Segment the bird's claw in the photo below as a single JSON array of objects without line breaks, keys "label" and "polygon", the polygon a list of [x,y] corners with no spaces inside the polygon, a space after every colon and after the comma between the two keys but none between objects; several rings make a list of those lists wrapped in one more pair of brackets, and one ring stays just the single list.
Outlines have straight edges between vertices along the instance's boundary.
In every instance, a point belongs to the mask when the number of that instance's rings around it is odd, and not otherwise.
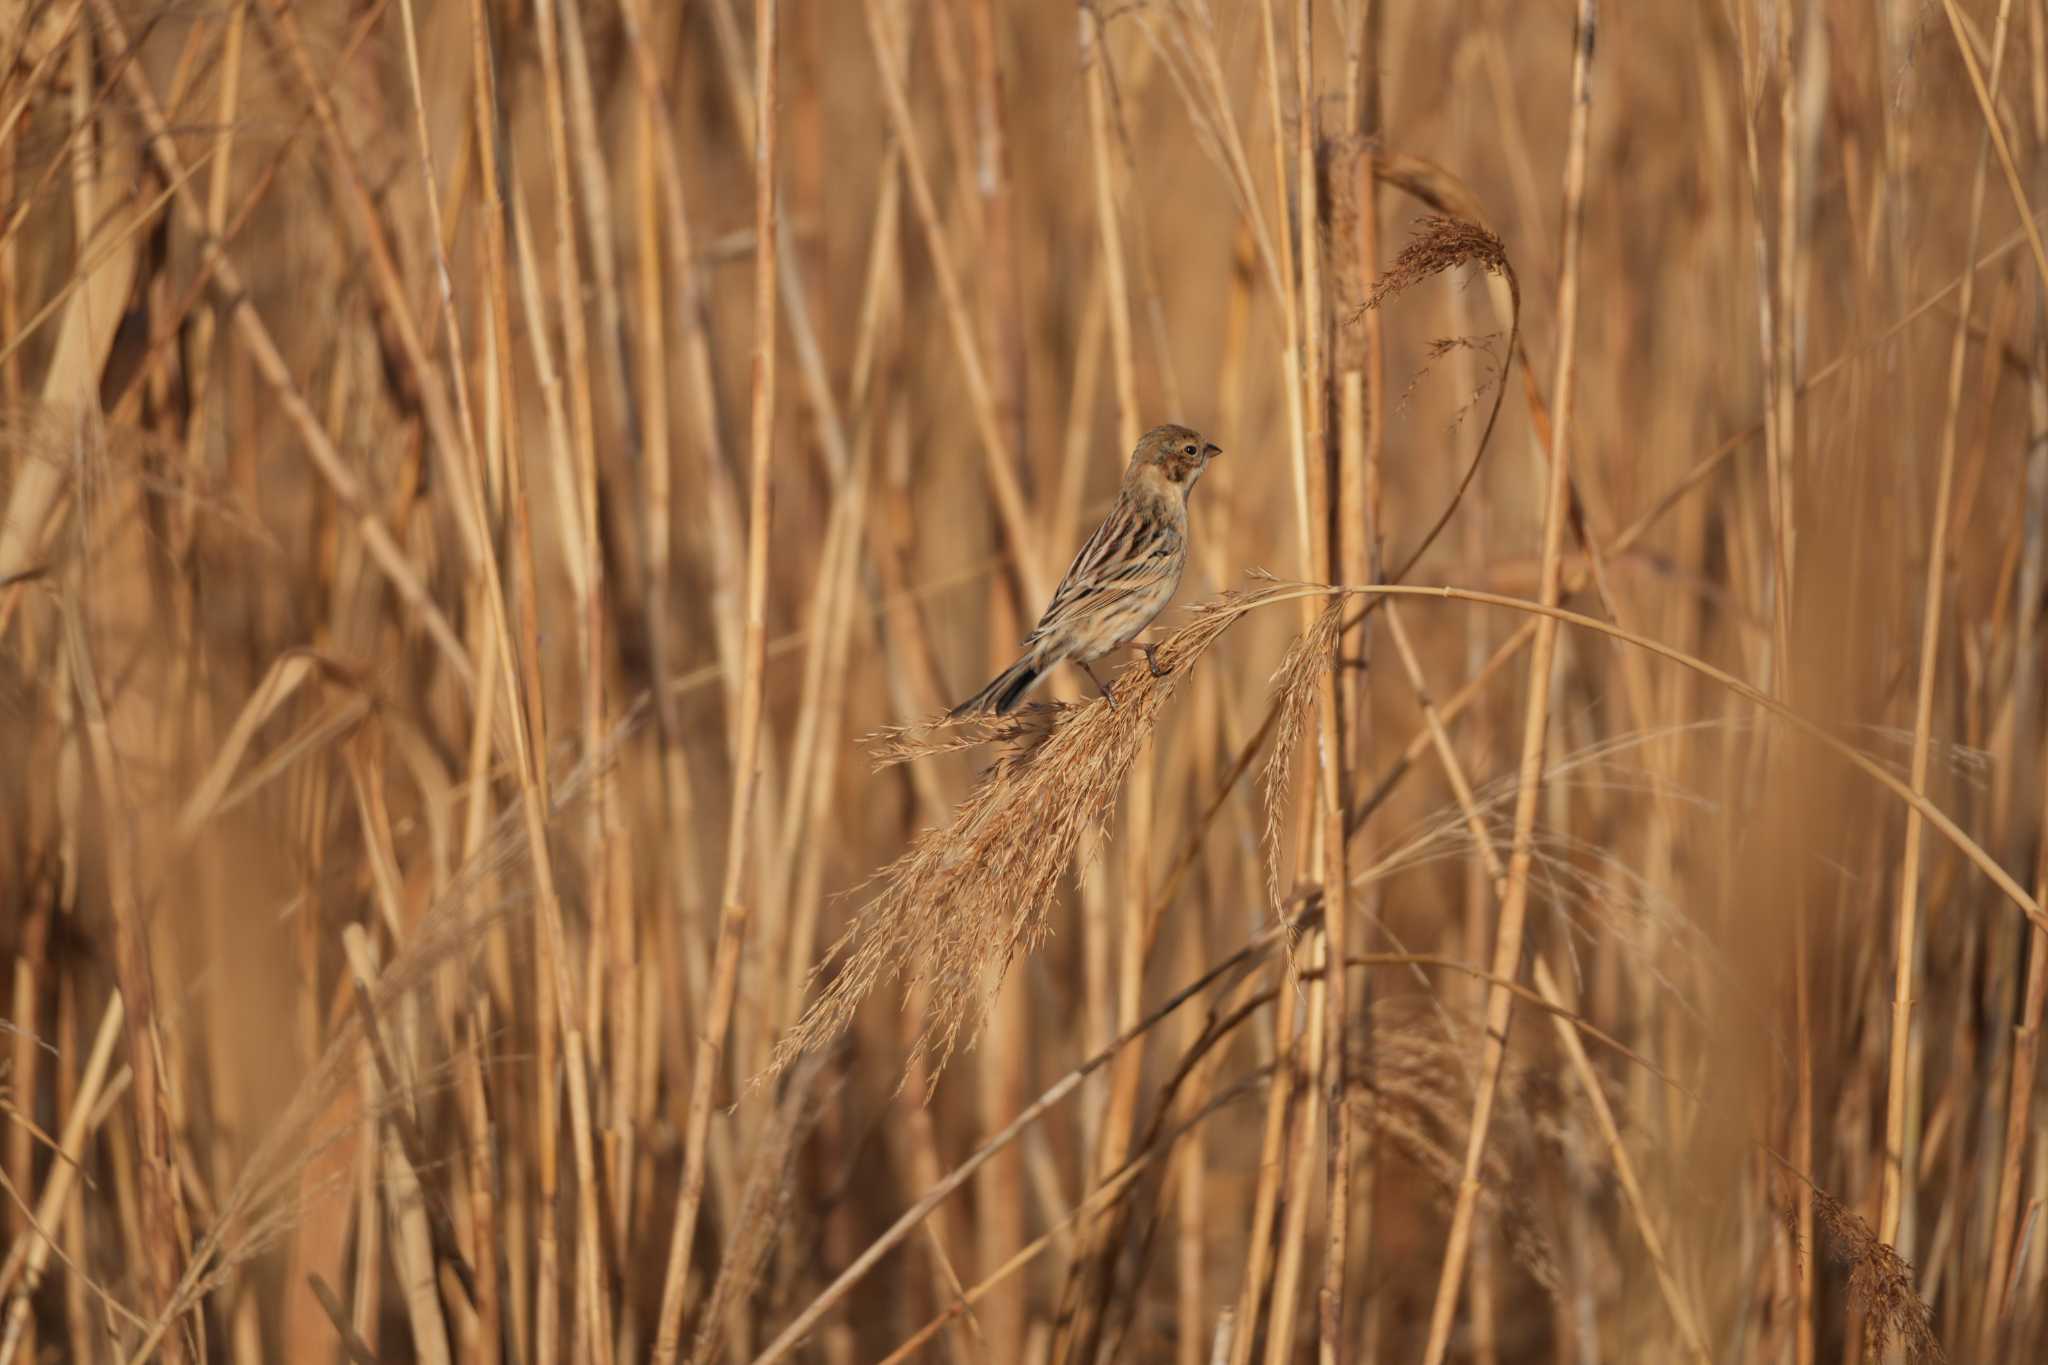
[{"label": "bird's claw", "polygon": [[1090,665],[1082,663],[1083,669],[1095,684],[1102,697],[1112,712],[1118,710],[1116,701],[1110,689],[1102,681]]}]

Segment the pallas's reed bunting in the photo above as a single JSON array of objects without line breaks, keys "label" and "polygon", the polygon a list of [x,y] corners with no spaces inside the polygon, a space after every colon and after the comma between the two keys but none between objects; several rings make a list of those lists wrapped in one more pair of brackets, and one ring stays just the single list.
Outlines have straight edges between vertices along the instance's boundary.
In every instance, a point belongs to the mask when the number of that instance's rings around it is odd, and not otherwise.
[{"label": "pallas's reed bunting", "polygon": [[1113,707],[1115,700],[1089,665],[1116,649],[1133,646],[1143,650],[1155,676],[1162,674],[1151,646],[1134,638],[1158,616],[1176,592],[1187,559],[1188,498],[1205,467],[1221,450],[1189,427],[1166,425],[1147,431],[1134,450],[1113,508],[1075,557],[1024,645],[1019,659],[951,713],[954,718],[976,713],[1004,714],[1015,708],[1026,691],[1045,673],[1066,659],[1080,664]]}]

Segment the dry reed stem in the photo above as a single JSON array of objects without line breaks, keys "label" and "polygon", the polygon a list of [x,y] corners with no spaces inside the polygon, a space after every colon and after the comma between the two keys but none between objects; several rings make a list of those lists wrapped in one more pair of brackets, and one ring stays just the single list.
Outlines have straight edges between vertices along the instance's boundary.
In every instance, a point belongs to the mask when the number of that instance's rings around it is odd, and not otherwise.
[{"label": "dry reed stem", "polygon": [[[1919,911],[1922,820],[1916,808],[1907,813],[1900,869],[1882,1189],[1878,1234],[1886,1243],[1898,1245],[1908,1171],[1906,1167],[1906,1090],[1914,990],[1919,951]],[[1910,783],[1916,796],[1926,790],[1941,620],[1945,604],[1943,585],[1948,573],[1947,548],[1955,472],[1968,317],[1974,290],[1974,271],[1966,265],[1958,295],[1959,322],[1951,344],[1945,412],[1923,595],[1918,678],[1915,702]],[[1975,258],[1982,221],[1989,136],[1981,139],[1971,193],[1965,262]],[[2010,0],[2000,0],[1988,100],[1995,97],[2004,58]]]},{"label": "dry reed stem", "polygon": [[[1563,1017],[1553,1015],[1553,1024],[1598,1124],[1608,1154],[1654,1270],[1662,1296],[1675,1321],[1689,1356],[1703,1365],[1712,1359],[1689,1301],[1674,1276],[1632,1162],[1624,1146],[1612,1110],[1577,1032]],[[1533,966],[1535,985],[1547,1003],[1560,1010],[1566,1006],[1546,959],[1538,956]]]},{"label": "dry reed stem", "polygon": [[1982,114],[1985,130],[1996,152],[2016,209],[2041,282],[2048,288],[2048,246],[2044,246],[2039,227],[2024,188],[2001,121],[1996,112],[1995,82],[1988,88],[1972,45],[1964,38],[1962,17],[1953,0],[1941,0],[1957,49]]},{"label": "dry reed stem", "polygon": [[[383,522],[375,516],[359,480],[349,470],[293,380],[270,331],[254,308],[239,272],[207,227],[204,205],[198,204],[170,135],[166,118],[139,66],[127,64],[121,74],[144,120],[148,147],[174,189],[176,202],[206,256],[208,268],[233,304],[231,314],[249,354],[298,431],[319,472],[344,506],[357,516],[357,528],[376,563],[419,616],[465,686],[473,680],[467,656],[453,630]],[[92,0],[97,19],[115,48],[127,51],[131,41],[110,0]]]},{"label": "dry reed stem", "polygon": [[[2026,985],[2015,1032],[2004,1132],[2004,1144],[1993,1224],[1989,1279],[1979,1337],[1980,1353],[1989,1356],[1999,1328],[2007,1322],[2010,1313],[2008,1275],[2017,1270],[2015,1246],[2023,1163],[2030,1123],[2044,1005],[2048,1003],[2048,932],[2035,925],[2028,937]],[[2044,826],[2037,856],[2035,898],[2048,898],[2048,807],[2044,807]],[[2042,764],[2043,781],[2048,783],[2048,761]]]},{"label": "dry reed stem", "polygon": [[885,55],[892,50],[887,25],[876,0],[862,0],[895,140],[902,148],[913,201],[943,300],[983,445],[986,465],[1005,531],[1017,560],[1025,600],[1044,601],[1050,590],[1041,546],[1031,530],[1023,493],[1013,466],[1014,458],[1000,425],[950,250],[946,244],[924,156],[914,128],[903,81]]},{"label": "dry reed stem", "polygon": [[[574,510],[568,564],[583,659],[581,693],[585,752],[601,744],[604,730],[603,570],[596,535],[597,498],[587,342],[581,313],[583,293],[568,186],[566,112],[555,10],[544,0],[536,9],[550,160],[553,167],[558,280],[568,375],[569,413],[563,414],[557,375],[534,282],[538,274],[523,198],[512,200],[521,279],[529,321],[528,333],[548,410],[555,483],[565,505]],[[542,917],[545,965],[551,969],[562,1060],[565,1064],[572,1145],[580,1194],[576,1202],[575,1357],[610,1361],[613,1343],[603,1287],[599,1200],[589,1070],[593,1062],[573,985],[550,870]],[[590,842],[588,904],[592,915],[601,919],[608,904],[604,839],[606,775],[599,767],[585,809]],[[440,262],[444,290],[448,288],[445,262]],[[550,1084],[542,1102],[555,1103]],[[415,109],[421,104],[415,79]],[[453,322],[451,299],[445,315]]]},{"label": "dry reed stem", "polygon": [[[1079,7],[1079,53],[1085,80],[1094,205],[1116,399],[1118,451],[1134,448],[1144,427],[1139,402],[1131,298],[1116,185],[1118,162],[1111,142],[1112,64],[1106,34],[1095,6]],[[1094,974],[1100,992],[1094,1004],[1102,1035],[1131,1025],[1140,1011],[1144,960],[1151,946],[1144,919],[1151,900],[1150,875],[1155,763],[1149,746],[1141,746],[1129,760],[1121,860],[1121,893],[1113,903],[1123,911],[1114,929],[1109,906],[1093,906],[1083,922],[1091,961],[1114,967]],[[1052,1344],[1054,1362],[1088,1361],[1098,1354],[1118,1246],[1112,1241],[1113,1217],[1107,1215],[1085,1222],[1061,1298],[1066,1305]],[[1123,1168],[1129,1150],[1144,1059],[1143,1047],[1131,1049],[1113,1065],[1090,1156],[1096,1182]]]},{"label": "dry reed stem", "polygon": [[[1317,1202],[1314,1195],[1316,1135],[1327,1127],[1322,1069],[1326,1054],[1324,1032],[1328,1021],[1329,939],[1326,925],[1313,932],[1305,972],[1309,986],[1299,1003],[1306,1025],[1293,1052],[1293,1097],[1284,1156],[1282,1229],[1277,1240],[1278,1255],[1271,1281],[1271,1302],[1266,1341],[1266,1365],[1285,1365],[1295,1346],[1295,1319],[1301,1304],[1300,1285],[1306,1249],[1309,1209]],[[1329,1207],[1327,1214],[1334,1218],[1339,1211]]]},{"label": "dry reed stem", "polygon": [[[1543,538],[1541,600],[1544,607],[1555,607],[1560,595],[1562,535],[1566,509],[1575,330],[1578,306],[1578,264],[1583,225],[1590,70],[1598,13],[1597,0],[1580,0],[1576,13],[1569,137],[1564,186],[1564,231],[1558,299],[1557,371],[1551,392],[1554,409]],[[1447,1351],[1475,1217],[1481,1164],[1505,1050],[1513,996],[1496,988],[1488,989],[1485,1036],[1462,1179],[1448,1237],[1424,1355],[1425,1365],[1441,1365]],[[1531,839],[1548,723],[1550,680],[1557,630],[1554,619],[1539,617],[1532,652],[1513,840],[1495,947],[1494,975],[1512,979],[1519,969],[1531,857]]]},{"label": "dry reed stem", "polygon": [[[123,1001],[134,1101],[133,1134],[141,1165],[140,1234],[143,1280],[151,1304],[166,1306],[188,1258],[179,1227],[184,1220],[176,1168],[176,1138],[164,1092],[163,1040],[154,979],[155,967],[144,912],[139,852],[132,844],[133,810],[119,757],[114,748],[104,694],[77,596],[66,593],[60,602],[68,665],[78,702],[106,828],[112,832],[108,857],[109,896],[114,916],[114,973]],[[165,1357],[176,1365],[187,1358],[188,1340],[174,1333],[163,1343]]]},{"label": "dry reed stem", "polygon": [[[1869,754],[1849,744],[1824,726],[1731,674],[1682,651],[1592,617],[1528,600],[1458,588],[1388,584],[1359,587],[1292,586],[1284,591],[1440,598],[1508,608],[1604,635],[1680,665],[1789,725],[1877,782],[1939,831],[2024,915],[2038,927],[2048,928],[2048,911],[1946,813]],[[1426,728],[1421,743],[1431,742]]]},{"label": "dry reed stem", "polygon": [[[1767,495],[1772,531],[1773,642],[1770,678],[1774,695],[1795,702],[1791,639],[1797,556],[1796,486],[1793,475],[1799,452],[1796,396],[1798,364],[1807,327],[1801,285],[1810,265],[1802,254],[1808,238],[1812,196],[1799,190],[1802,165],[1809,183],[1822,110],[1813,107],[1816,86],[1795,90],[1792,50],[1793,15],[1788,5],[1778,13],[1780,147],[1776,299],[1766,283],[1759,286],[1759,318],[1764,328]],[[1802,901],[1792,910],[1795,1065],[1792,1158],[1804,1168],[1811,1165],[1813,1113],[1810,928],[1807,906]],[[1799,1263],[1794,1344],[1795,1365],[1812,1365],[1815,1349],[1814,1293],[1816,1269],[1810,1256]],[[1751,166],[1753,208],[1759,237],[1757,259],[1760,278],[1767,272],[1768,255],[1762,248],[1762,200],[1755,167],[1755,128],[1759,100],[1745,129]],[[1804,1245],[1811,1245],[1815,1220],[1809,1191],[1796,1185],[1794,1232]],[[1802,78],[1813,73],[1815,53],[1824,51],[1806,26]]]},{"label": "dry reed stem", "polygon": [[[1324,1275],[1318,1294],[1317,1330],[1321,1365],[1336,1365],[1349,1355],[1341,1332],[1350,1209],[1350,1113],[1346,1104],[1348,1023],[1344,988],[1348,890],[1342,805],[1347,794],[1340,700],[1342,689],[1338,638],[1332,635],[1319,677],[1320,729],[1315,778],[1319,800],[1312,817],[1320,829],[1317,872],[1327,903],[1319,951],[1330,967],[1310,994],[1311,1010],[1320,1008],[1309,1029],[1310,1056],[1297,1144],[1300,1152],[1289,1210],[1288,1250],[1275,1298],[1290,1316],[1298,1300],[1294,1291],[1306,1230],[1314,1120],[1319,1112],[1328,1116],[1322,1144],[1327,1203]],[[1310,577],[1333,581],[1341,576],[1326,422],[1332,406],[1327,330],[1329,314],[1321,247],[1326,224],[1318,177],[1319,131],[1315,97],[1314,0],[1298,0],[1294,13],[1294,53],[1297,223],[1300,235],[1302,375],[1305,423],[1296,451],[1314,532],[1300,546]],[[1291,1318],[1276,1311],[1274,1329],[1269,1335],[1269,1358],[1277,1360],[1283,1344],[1292,1344]],[[1313,621],[1313,606],[1304,600],[1305,621]],[[1314,1091],[1323,1082],[1330,1088],[1327,1097]]]},{"label": "dry reed stem", "polygon": [[[554,1063],[558,1043],[565,1057],[574,1162],[582,1192],[578,1326],[586,1343],[602,1355],[609,1336],[594,1325],[595,1168],[584,1053],[572,1021],[576,1015],[558,888],[545,830],[549,782],[534,606],[529,593],[517,637],[507,617],[503,581],[482,491],[483,465],[470,404],[452,277],[442,244],[447,240],[439,214],[439,191],[426,124],[416,25],[410,0],[401,5],[419,163],[435,250],[433,254],[451,357],[462,460],[451,439],[445,453],[459,473],[454,483],[483,568],[493,643],[509,696],[526,698],[527,706],[510,709],[510,751],[519,773],[522,811],[537,884],[542,949],[536,964],[538,996],[553,1007],[543,1011],[540,1031],[541,1182],[544,1203],[551,1208],[556,1187]],[[554,1350],[553,1295],[545,1291],[555,1272],[552,1227],[543,1219],[540,1239],[543,1291],[536,1334],[542,1360]],[[517,561],[524,583],[533,583],[531,543],[519,459],[509,461]],[[540,327],[530,330],[544,377],[549,374]],[[512,650],[515,637],[523,645],[526,667],[523,680]],[[500,294],[500,339],[510,303]],[[422,387],[439,392],[420,360]],[[362,221],[374,230],[375,219],[366,206]],[[393,299],[393,313],[403,314],[402,300]],[[318,83],[301,71],[310,90]],[[488,89],[480,80],[479,102]]]},{"label": "dry reed stem", "polygon": [[[1232,1365],[1242,1365],[1250,1359],[1273,1254],[1273,1227],[1283,1169],[1280,1156],[1286,1136],[1286,1122],[1292,1090],[1291,1072],[1282,1072],[1270,1090],[1262,1130],[1257,1184],[1255,1188],[1249,1246],[1233,1313],[1238,1326],[1230,1345]],[[1275,1065],[1292,1056],[1298,1028],[1295,1006],[1300,991],[1290,943],[1279,995],[1272,1048]]]},{"label": "dry reed stem", "polygon": [[[1660,1289],[1693,1358],[1703,1362],[1710,1359],[1690,1305],[1673,1277],[1603,1091],[1585,1053],[1579,1029],[1573,1026],[1545,959],[1539,957],[1534,964],[1538,998],[1551,1012],[1559,1036],[1572,1061],[1574,1071],[1595,1112],[1607,1150],[1657,1274]],[[1496,896],[1505,899],[1507,872],[1473,800],[1471,787],[1432,703],[1420,667],[1397,612],[1390,604],[1386,619],[1410,682],[1426,714],[1437,753],[1465,818]],[[1644,1061],[1652,1072],[1658,1069]]]},{"label": "dry reed stem", "polygon": [[32,1299],[55,1249],[52,1231],[70,1210],[70,1195],[79,1171],[82,1152],[124,1021],[122,999],[117,990],[110,999],[58,1140],[58,1155],[32,1214],[25,1215],[26,1224],[0,1267],[0,1295],[5,1295],[7,1304],[4,1331],[0,1331],[0,1365],[10,1365],[27,1326]]},{"label": "dry reed stem", "polygon": [[[1380,578],[1380,518],[1385,429],[1384,320],[1375,310],[1361,320],[1355,340],[1351,328],[1339,333],[1340,417],[1337,526],[1341,529],[1329,577],[1339,582]],[[1355,142],[1340,144],[1332,232],[1338,260],[1335,288],[1340,298],[1369,295],[1379,273],[1379,230],[1376,186],[1364,138],[1380,130],[1379,83],[1369,77],[1367,46],[1377,49],[1382,16],[1376,8],[1360,7],[1347,43],[1347,129]],[[1337,882],[1349,886],[1349,852],[1344,812],[1356,795],[1358,773],[1373,741],[1368,681],[1373,655],[1373,627],[1362,623],[1353,645],[1353,668],[1336,668],[1343,646],[1333,656],[1337,741],[1343,779],[1336,794],[1335,821],[1325,829],[1326,847],[1338,850]],[[1332,1156],[1331,1179],[1340,1171],[1351,1180],[1350,1110],[1343,1092],[1365,1061],[1348,1056],[1353,1031],[1344,1020],[1370,1009],[1369,995],[1351,1004],[1349,983],[1339,978],[1330,997],[1334,1017],[1325,1035],[1348,1054],[1326,1069],[1334,1089],[1325,1105],[1344,1130]],[[1357,1195],[1330,1198],[1348,1225],[1355,1206],[1363,1257],[1371,1257],[1380,1151],[1369,1135],[1356,1163]],[[1324,1311],[1323,1334],[1342,1338],[1346,1272],[1332,1272],[1338,1257],[1325,1253],[1326,1298],[1334,1296],[1336,1322]],[[1369,1300],[1359,1325],[1357,1359],[1374,1360],[1378,1304]],[[1351,954],[1344,939],[1333,940],[1331,957],[1348,966]],[[1344,253],[1342,226],[1348,213],[1356,252]],[[1333,924],[1350,918],[1347,912],[1332,916]],[[1369,844],[1360,857],[1371,860]]]},{"label": "dry reed stem", "polygon": [[[770,1365],[788,1355],[841,1299],[895,1246],[991,1158],[1011,1144],[1094,1073],[1200,993],[1253,962],[1297,924],[1287,921],[1260,930],[1248,944],[1178,991],[1108,1045],[1056,1081],[1000,1131],[990,1136],[976,1151],[933,1186],[878,1237],[756,1357],[752,1365]],[[1150,676],[1141,669],[1133,669],[1131,677]]]},{"label": "dry reed stem", "polygon": [[402,1139],[396,1133],[406,1130],[410,1116],[404,1096],[391,1103],[397,1078],[381,1040],[369,994],[378,968],[361,925],[348,925],[344,931],[344,945],[355,980],[372,1065],[365,1071],[371,1109],[380,1111],[390,1105],[390,1120],[371,1125],[371,1148],[392,1229],[392,1258],[410,1321],[412,1342],[424,1365],[447,1365],[451,1358],[447,1326],[435,1288],[435,1258],[425,1212],[425,1191],[420,1179],[420,1163],[407,1155],[406,1147],[418,1150],[418,1138]]},{"label": "dry reed stem", "polygon": [[755,245],[753,387],[745,665],[718,947],[703,1032],[692,1072],[685,1157],[653,1351],[657,1365],[672,1365],[679,1349],[693,1239],[703,1190],[712,1093],[731,1022],[741,953],[749,920],[744,883],[748,862],[748,834],[762,733],[770,511],[777,368],[777,273],[779,158],[777,99],[779,13],[776,0],[767,0],[756,19],[755,88],[770,116],[757,120],[755,134]]}]

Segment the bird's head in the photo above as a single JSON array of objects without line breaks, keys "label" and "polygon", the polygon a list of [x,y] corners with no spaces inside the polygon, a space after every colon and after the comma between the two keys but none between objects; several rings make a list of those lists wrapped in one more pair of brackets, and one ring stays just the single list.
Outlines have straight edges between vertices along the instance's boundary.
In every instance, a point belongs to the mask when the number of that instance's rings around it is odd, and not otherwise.
[{"label": "bird's head", "polygon": [[1145,477],[1162,481],[1185,497],[1190,492],[1208,463],[1221,453],[1220,448],[1192,429],[1177,425],[1163,425],[1154,428],[1141,438],[1132,456],[1129,477]]}]

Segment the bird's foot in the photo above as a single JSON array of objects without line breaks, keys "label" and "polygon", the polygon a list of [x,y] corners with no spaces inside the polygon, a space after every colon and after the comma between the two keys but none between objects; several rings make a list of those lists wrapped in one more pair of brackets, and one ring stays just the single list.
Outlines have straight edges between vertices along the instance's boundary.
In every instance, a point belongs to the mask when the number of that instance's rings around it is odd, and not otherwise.
[{"label": "bird's foot", "polygon": [[1112,692],[1095,673],[1091,665],[1085,662],[1080,665],[1097,687],[1112,712],[1118,709],[1116,701]]}]

